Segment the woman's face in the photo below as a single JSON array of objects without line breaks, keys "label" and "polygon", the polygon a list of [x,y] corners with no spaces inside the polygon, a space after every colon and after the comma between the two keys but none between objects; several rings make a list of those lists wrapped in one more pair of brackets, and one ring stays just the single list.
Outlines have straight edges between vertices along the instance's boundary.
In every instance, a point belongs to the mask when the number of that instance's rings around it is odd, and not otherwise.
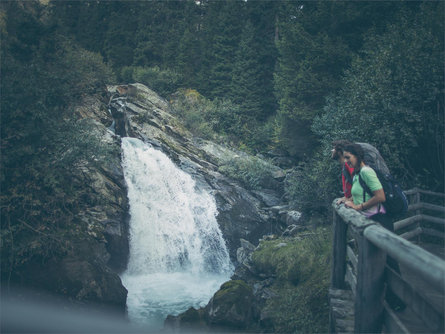
[{"label": "woman's face", "polygon": [[356,156],[349,152],[345,150],[343,155],[346,162],[349,166],[355,169],[358,167],[358,160]]}]

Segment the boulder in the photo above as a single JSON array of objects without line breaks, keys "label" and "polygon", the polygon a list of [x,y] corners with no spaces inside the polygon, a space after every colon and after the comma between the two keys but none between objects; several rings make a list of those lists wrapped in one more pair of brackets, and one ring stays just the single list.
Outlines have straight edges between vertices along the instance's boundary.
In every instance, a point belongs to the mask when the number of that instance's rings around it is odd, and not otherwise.
[{"label": "boulder", "polygon": [[218,292],[213,297],[205,308],[207,315],[207,322],[210,327],[220,327],[238,329],[243,329],[248,327],[254,317],[253,294],[251,287],[244,282],[239,280],[235,280],[224,283]]}]

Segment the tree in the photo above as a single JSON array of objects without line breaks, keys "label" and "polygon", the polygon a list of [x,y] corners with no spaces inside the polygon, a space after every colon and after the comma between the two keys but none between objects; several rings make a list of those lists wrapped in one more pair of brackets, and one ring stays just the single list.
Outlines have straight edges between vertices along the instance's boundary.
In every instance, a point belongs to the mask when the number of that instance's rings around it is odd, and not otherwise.
[{"label": "tree", "polygon": [[276,51],[274,43],[275,19],[276,6],[275,2],[267,1],[262,2],[247,2],[247,20],[242,33],[241,39],[236,52],[232,77],[231,92],[230,96],[236,103],[240,104],[244,117],[261,123],[266,121],[275,111],[275,98],[273,94],[273,74],[276,56]]},{"label": "tree", "polygon": [[[283,2],[279,12],[279,38],[277,45],[279,53],[275,76],[275,90],[279,106],[279,118],[281,122],[281,136],[283,145],[287,148],[290,153],[302,155],[313,149],[317,143],[310,129],[313,119],[322,112],[326,97],[337,92],[341,88],[343,71],[348,68],[354,55],[361,47],[364,34],[370,29],[376,26],[375,33],[381,30],[394,11],[394,4],[351,2],[329,1],[298,2]],[[306,150],[301,150],[301,146],[306,146]]]},{"label": "tree", "polygon": [[42,262],[68,251],[69,241],[63,236],[79,232],[80,228],[73,228],[74,216],[79,207],[79,192],[74,192],[76,185],[73,175],[76,166],[94,164],[96,160],[104,156],[106,150],[92,134],[93,125],[80,119],[73,111],[72,106],[86,94],[91,94],[103,89],[105,83],[113,82],[112,72],[103,62],[99,55],[85,50],[57,33],[56,25],[46,16],[48,8],[42,7],[36,2],[11,2],[2,3],[2,18],[4,22],[1,31],[1,53],[2,83],[0,96],[1,110],[1,145],[2,153],[0,178],[1,182],[1,266],[2,281],[18,267],[37,259]]},{"label": "tree", "polygon": [[402,9],[394,22],[390,24],[384,34],[368,36],[361,56],[355,59],[343,82],[343,86],[338,95],[329,99],[323,115],[316,119],[313,130],[321,137],[325,148],[329,146],[331,140],[341,138],[359,141],[367,141],[378,147],[391,169],[404,183],[408,187],[423,185],[435,190],[444,190],[444,143],[444,70],[443,66],[444,52],[443,30],[444,10],[442,2],[424,2],[417,11]]},{"label": "tree", "polygon": [[236,50],[240,39],[242,28],[242,20],[244,9],[244,3],[238,0],[236,1],[209,1],[205,2],[205,15],[203,21],[203,39],[202,50],[204,50],[203,60],[201,70],[199,77],[201,84],[199,88],[204,94],[210,98],[218,97],[223,98],[227,96],[231,90],[231,77]]}]

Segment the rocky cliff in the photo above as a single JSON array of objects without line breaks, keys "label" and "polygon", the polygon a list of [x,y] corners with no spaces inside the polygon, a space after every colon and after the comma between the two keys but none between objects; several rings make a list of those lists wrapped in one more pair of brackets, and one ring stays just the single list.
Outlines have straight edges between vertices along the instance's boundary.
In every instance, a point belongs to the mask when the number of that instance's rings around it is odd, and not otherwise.
[{"label": "rocky cliff", "polygon": [[81,104],[74,107],[75,111],[80,117],[93,123],[92,130],[103,146],[110,147],[113,154],[95,164],[72,166],[72,182],[79,193],[78,210],[72,220],[78,225],[66,236],[69,247],[65,253],[53,256],[52,260],[42,263],[30,261],[15,272],[13,279],[22,285],[66,296],[75,304],[109,306],[124,314],[127,294],[118,274],[125,269],[128,258],[128,205],[122,168],[120,143],[121,137],[128,136],[138,138],[167,154],[177,166],[191,175],[200,186],[209,190],[215,197],[219,213],[217,219],[229,250],[232,261],[237,266],[244,261],[237,252],[242,240],[256,246],[264,235],[287,233],[291,235],[300,216],[296,211],[289,211],[283,200],[283,189],[282,184],[285,174],[279,167],[273,167],[273,173],[261,180],[259,190],[248,191],[241,183],[224,175],[221,166],[235,159],[243,158],[245,154],[212,142],[195,137],[183,127],[175,116],[169,103],[148,88],[140,84],[107,87],[107,91],[93,96],[85,96]]},{"label": "rocky cliff", "polygon": [[137,83],[123,86],[109,86],[108,90],[111,96],[110,103],[110,109],[115,121],[114,126],[116,134],[138,138],[167,154],[180,168],[190,174],[200,186],[208,189],[215,197],[219,213],[217,219],[227,243],[232,259],[236,262],[236,253],[241,237],[256,245],[261,237],[266,234],[280,233],[299,218],[296,212],[288,211],[282,200],[283,194],[280,182],[284,177],[284,173],[279,167],[274,167],[274,172],[269,179],[262,180],[263,189],[255,191],[248,191],[238,182],[222,174],[220,167],[226,162],[245,154],[194,136],[184,128],[173,114],[170,104],[145,86]]}]

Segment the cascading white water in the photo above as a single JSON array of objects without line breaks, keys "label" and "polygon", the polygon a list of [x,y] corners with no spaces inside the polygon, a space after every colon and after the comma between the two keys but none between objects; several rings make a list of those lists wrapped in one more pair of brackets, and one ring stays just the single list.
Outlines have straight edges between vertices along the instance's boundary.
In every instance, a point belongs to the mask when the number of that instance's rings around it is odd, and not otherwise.
[{"label": "cascading white water", "polygon": [[127,305],[130,321],[147,324],[154,329],[161,329],[163,321],[168,314],[177,314],[186,310],[191,306],[197,307],[204,306],[223,282],[229,279],[232,269],[228,252],[216,219],[217,210],[214,198],[206,191],[197,189],[194,180],[187,174],[178,168],[174,164],[166,155],[137,139],[127,137],[122,139],[124,177],[127,183],[131,217],[130,224],[130,255],[128,267],[122,278],[124,285],[128,289]]}]

